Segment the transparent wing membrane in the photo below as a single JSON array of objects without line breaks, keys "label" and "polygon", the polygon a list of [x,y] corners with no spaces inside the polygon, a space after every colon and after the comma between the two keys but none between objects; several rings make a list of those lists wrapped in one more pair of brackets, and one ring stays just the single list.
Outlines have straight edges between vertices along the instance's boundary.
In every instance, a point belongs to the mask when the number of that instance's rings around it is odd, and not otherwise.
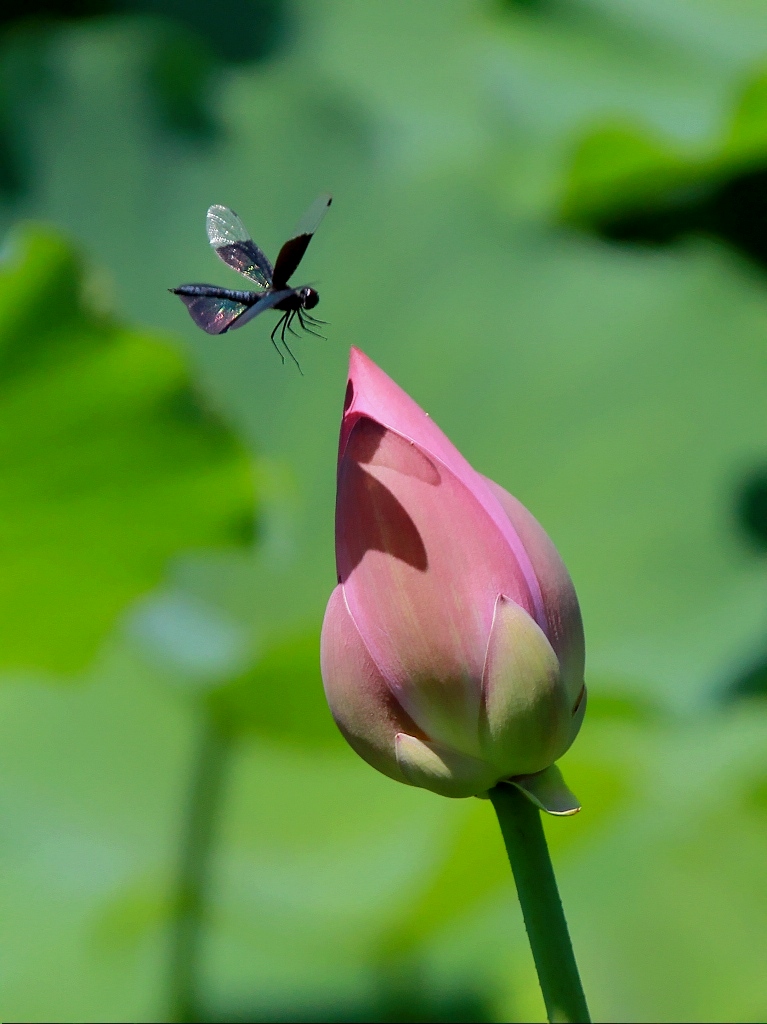
[{"label": "transparent wing membrane", "polygon": [[295,229],[294,236],[298,236],[304,234],[313,234],[317,229],[320,223],[324,217],[332,202],[332,196],[328,194],[322,194],[315,200],[304,214]]},{"label": "transparent wing membrane", "polygon": [[332,197],[326,193],[316,199],[301,219],[293,236],[282,246],[275,263],[272,278],[275,287],[284,287],[300,263],[304,255],[313,235],[332,202]]},{"label": "transparent wing membrane", "polygon": [[216,335],[223,333],[236,324],[237,319],[249,308],[244,304],[230,299],[209,297],[205,296],[178,294],[186,306],[192,318],[197,325],[209,334]]},{"label": "transparent wing membrane", "polygon": [[271,287],[273,272],[272,265],[266,256],[253,241],[239,218],[232,210],[220,205],[212,205],[207,212],[206,225],[208,237],[218,256],[229,266],[244,276],[265,288]]}]

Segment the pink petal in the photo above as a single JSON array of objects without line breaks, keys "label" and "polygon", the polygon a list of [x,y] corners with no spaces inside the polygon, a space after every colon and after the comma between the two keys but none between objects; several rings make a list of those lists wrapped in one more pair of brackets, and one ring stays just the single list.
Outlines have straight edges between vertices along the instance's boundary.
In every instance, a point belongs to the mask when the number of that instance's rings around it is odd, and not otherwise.
[{"label": "pink petal", "polygon": [[353,749],[365,760],[384,774],[401,782],[407,781],[397,763],[395,741],[397,735],[403,731],[423,738],[422,733],[398,704],[374,662],[349,612],[342,587],[338,585],[330,596],[322,628],[320,654],[322,676],[327,700],[338,727]]},{"label": "pink petal", "polygon": [[474,469],[421,407],[359,349],[352,347],[350,355],[349,378],[339,448],[339,460],[343,454],[355,422],[363,415],[417,443],[423,451],[443,464],[470,491],[511,547],[532,599],[534,617],[541,627],[545,627],[545,614],[542,598],[535,573],[521,541],[486,479]]},{"label": "pink petal", "polygon": [[514,553],[477,496],[439,460],[418,445],[366,418],[358,418],[347,440],[338,475],[336,546],[338,571],[350,613],[376,665],[398,701],[428,737],[469,755],[482,757],[478,733],[483,668],[497,594],[504,593],[532,615],[535,605]]},{"label": "pink petal", "polygon": [[487,479],[487,484],[495,495],[528,553],[540,587],[545,614],[545,632],[558,657],[569,696],[574,706],[582,691],[585,667],[585,643],[582,619],[576,593],[568,572],[552,541],[531,513],[515,498],[492,480]]}]

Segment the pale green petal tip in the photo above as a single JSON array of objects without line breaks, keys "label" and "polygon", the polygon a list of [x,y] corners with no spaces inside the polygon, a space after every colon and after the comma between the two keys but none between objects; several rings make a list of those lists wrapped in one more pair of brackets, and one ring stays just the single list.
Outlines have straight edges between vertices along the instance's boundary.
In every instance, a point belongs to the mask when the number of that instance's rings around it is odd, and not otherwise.
[{"label": "pale green petal tip", "polygon": [[487,790],[493,783],[494,770],[489,764],[441,744],[423,741],[405,733],[398,733],[395,742],[397,763],[407,782],[412,785],[428,789],[441,795],[458,798],[468,797]]},{"label": "pale green petal tip", "polygon": [[546,769],[535,774],[515,776],[504,781],[516,786],[528,799],[545,812],[555,816],[569,816],[578,813],[581,809],[579,801],[567,786],[559,769],[555,764]]}]

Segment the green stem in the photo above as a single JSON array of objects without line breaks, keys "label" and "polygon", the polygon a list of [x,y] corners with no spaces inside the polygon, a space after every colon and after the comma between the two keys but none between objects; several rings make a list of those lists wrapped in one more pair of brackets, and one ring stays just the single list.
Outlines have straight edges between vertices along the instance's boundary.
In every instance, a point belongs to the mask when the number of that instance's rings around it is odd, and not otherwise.
[{"label": "green stem", "polygon": [[212,856],[223,796],[226,764],[231,742],[228,732],[204,710],[194,758],[181,837],[171,932],[169,983],[170,1020],[180,1022],[195,1022],[201,1019],[202,1005],[200,986],[202,941],[207,909]]},{"label": "green stem", "polygon": [[575,959],[538,809],[513,785],[502,783],[493,788],[489,794],[498,818],[516,885],[549,1022],[568,1022],[572,1024],[589,1022],[590,1018]]}]

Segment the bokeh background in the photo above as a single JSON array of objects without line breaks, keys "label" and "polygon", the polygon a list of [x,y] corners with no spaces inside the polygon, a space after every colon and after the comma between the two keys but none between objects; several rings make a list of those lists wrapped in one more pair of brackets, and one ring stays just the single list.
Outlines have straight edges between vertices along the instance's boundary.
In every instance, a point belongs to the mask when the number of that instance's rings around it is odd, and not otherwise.
[{"label": "bokeh background", "polygon": [[[381,778],[342,744],[323,702],[316,646],[324,603],[334,583],[333,516],[335,452],[349,345],[359,345],[424,406],[476,466],[516,494],[544,524],[568,563],[580,596],[587,630],[590,707],[581,736],[561,765],[585,809],[576,819],[546,823],[584,982],[596,1021],[764,1021],[767,1003],[767,577],[767,4],[758,0],[85,0],[6,3],[0,29],[0,564],[0,1017],[27,1021],[529,1021],[544,1012],[496,824],[486,801],[447,801]],[[232,205],[272,256],[312,199],[327,189],[336,199],[301,268],[320,291],[329,338],[295,343],[305,376],[276,359],[264,320],[216,340],[198,331],[167,287],[195,279],[237,286],[206,244],[203,215],[211,202]]]}]

